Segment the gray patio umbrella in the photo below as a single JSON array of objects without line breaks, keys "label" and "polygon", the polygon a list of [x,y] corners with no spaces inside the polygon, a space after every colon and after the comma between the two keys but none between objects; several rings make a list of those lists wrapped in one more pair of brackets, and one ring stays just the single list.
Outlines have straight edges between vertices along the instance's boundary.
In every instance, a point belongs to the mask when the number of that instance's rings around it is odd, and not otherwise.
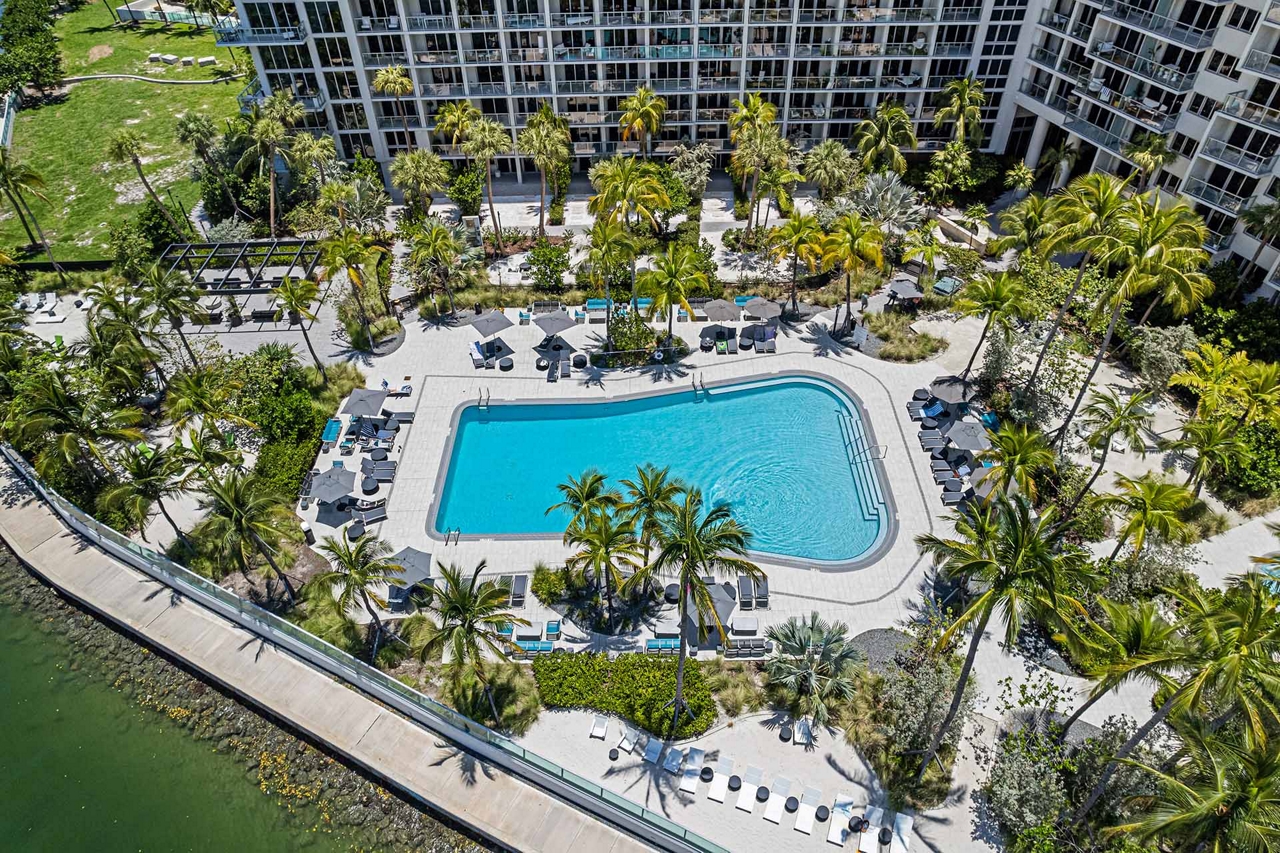
[{"label": "gray patio umbrella", "polygon": [[952,424],[944,433],[950,442],[958,449],[972,451],[981,451],[992,447],[986,429],[982,424],[966,421],[960,421]]},{"label": "gray patio umbrella", "polygon": [[350,494],[354,487],[356,478],[356,471],[343,468],[329,468],[313,478],[311,489],[312,498],[322,503],[332,503]]},{"label": "gray patio umbrella", "polygon": [[341,413],[364,417],[378,416],[388,395],[387,391],[371,389],[356,389],[352,393]]},{"label": "gray patio umbrella", "polygon": [[934,398],[948,404],[968,403],[978,394],[976,384],[960,377],[954,375],[937,377],[930,385],[930,392]]},{"label": "gray patio umbrella", "polygon": [[770,319],[778,317],[782,312],[782,308],[779,304],[761,297],[756,297],[747,302],[745,306],[746,311],[753,316],[765,319]]},{"label": "gray patio umbrella", "polygon": [[700,332],[700,339],[716,339],[718,333],[723,332],[726,338],[731,330],[729,328],[717,323],[704,327]]},{"label": "gray patio umbrella", "polygon": [[404,569],[403,573],[396,576],[393,583],[399,586],[409,587],[431,577],[432,555],[412,547],[406,547],[389,558],[389,562],[399,565]]},{"label": "gray patio umbrella", "polygon": [[501,312],[496,310],[492,310],[475,318],[471,324],[482,337],[490,337],[514,325],[512,321]]},{"label": "gray patio umbrella", "polygon": [[889,292],[899,299],[921,299],[924,295],[915,281],[907,278],[900,277],[890,281]]},{"label": "gray patio umbrella", "polygon": [[[970,477],[970,482],[974,490],[975,495],[984,500],[991,496],[997,485],[995,477],[990,476],[995,470],[995,466],[989,467],[982,466],[976,469]],[[1009,491],[1010,496],[1016,495],[1020,492],[1017,483],[1013,482]]]},{"label": "gray patio umbrella", "polygon": [[[708,588],[713,606],[722,624],[728,624],[737,603],[735,591],[731,584],[726,582],[710,584]],[[702,642],[702,639],[697,637],[698,611],[690,594],[687,603],[687,614],[684,628],[692,642]],[[713,627],[709,630],[708,638],[714,638],[718,636]]]},{"label": "gray patio umbrella", "polygon": [[573,319],[564,311],[557,311],[537,318],[533,321],[547,336],[556,335],[576,325]]},{"label": "gray patio umbrella", "polygon": [[736,304],[722,299],[716,299],[705,304],[703,308],[708,320],[714,322],[738,320],[741,312]]}]

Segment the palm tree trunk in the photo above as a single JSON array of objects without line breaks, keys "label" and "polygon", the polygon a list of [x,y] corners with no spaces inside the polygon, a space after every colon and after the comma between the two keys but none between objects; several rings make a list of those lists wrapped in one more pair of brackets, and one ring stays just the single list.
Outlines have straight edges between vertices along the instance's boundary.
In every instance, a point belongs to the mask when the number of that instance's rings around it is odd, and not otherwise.
[{"label": "palm tree trunk", "polygon": [[274,153],[271,158],[273,162],[270,168],[269,185],[269,219],[270,235],[273,239],[276,235],[276,218],[275,214],[276,206],[276,175],[274,167]]},{"label": "palm tree trunk", "polygon": [[250,533],[251,537],[258,551],[267,561],[270,567],[283,584],[291,605],[296,604],[296,594],[287,576],[279,567],[269,552],[269,550],[259,536],[255,533]]},{"label": "palm tree trunk", "polygon": [[305,325],[301,325],[300,329],[304,338],[304,341],[321,375],[323,384],[327,385],[327,374],[324,366],[317,354],[309,338]]},{"label": "palm tree trunk", "polygon": [[612,633],[614,622],[613,599],[613,594],[610,573],[606,568],[604,572],[605,592],[608,630]]},{"label": "palm tree trunk", "polygon": [[791,298],[793,314],[798,314],[798,255],[793,256],[791,286]]},{"label": "palm tree trunk", "polygon": [[852,274],[852,270],[846,271],[846,315],[845,322],[846,326],[850,326],[852,318],[851,309],[851,296]]},{"label": "palm tree trunk", "polygon": [[1112,314],[1108,327],[1091,368],[1082,385],[1065,420],[1059,428],[1059,433],[1055,440],[1060,446],[1065,446],[1065,439],[1070,424],[1074,418],[1106,353],[1111,341],[1124,302],[1118,300],[1113,307]]},{"label": "palm tree trunk", "polygon": [[177,537],[183,544],[187,548],[190,553],[195,553],[195,549],[192,543],[186,535],[179,527],[168,511],[162,500],[158,498],[156,502],[158,508],[162,515],[174,531]]},{"label": "palm tree trunk", "polygon": [[974,362],[988,334],[990,328],[994,319],[994,313],[988,315],[988,317],[976,346],[962,375],[966,380],[969,375]]},{"label": "palm tree trunk", "polygon": [[406,143],[407,151],[412,152],[413,148],[412,138],[407,116],[407,113],[403,107],[402,103],[402,99],[400,95],[396,95],[396,101],[397,107],[401,113],[402,123],[406,138]]},{"label": "palm tree trunk", "polygon": [[1062,321],[1081,285],[1084,272],[1091,259],[1091,254],[1087,252],[1082,260],[1081,265],[1073,285],[1055,317],[1049,332],[1037,358],[1033,371],[1024,388],[1024,393],[1028,392],[1033,386],[1049,348],[1058,332]]},{"label": "palm tree trunk", "polygon": [[2,188],[4,193],[17,215],[23,228],[27,235],[29,240],[29,245],[37,245],[37,240],[32,231],[21,206],[8,186],[4,185]]},{"label": "palm tree trunk", "polygon": [[171,324],[177,333],[186,352],[191,361],[194,368],[199,369],[200,365],[185,335],[182,331],[181,326],[182,318],[171,316],[170,319]]},{"label": "palm tree trunk", "polygon": [[1062,725],[1058,738],[1059,743],[1064,742],[1069,731],[1085,712],[1106,695],[1106,692],[1100,692],[1090,697],[1073,712]]},{"label": "palm tree trunk", "polygon": [[606,302],[606,336],[605,341],[607,349],[611,349],[611,321],[613,310],[608,274],[603,277],[604,285],[604,294]]},{"label": "palm tree trunk", "polygon": [[353,274],[355,270],[349,269],[348,274],[353,295],[356,300],[361,321],[370,350],[372,351],[374,343],[368,318],[360,292],[360,287],[358,281],[358,274]]},{"label": "palm tree trunk", "polygon": [[505,248],[502,239],[500,226],[499,226],[493,199],[492,180],[489,163],[486,161],[485,172],[488,203],[495,234],[495,242],[499,251],[504,251]]},{"label": "palm tree trunk", "polygon": [[540,182],[540,196],[539,219],[539,233],[540,237],[545,237],[545,220],[546,194],[547,184],[545,171],[539,168]]},{"label": "palm tree trunk", "polygon": [[761,169],[757,168],[754,172],[752,179],[746,231],[745,236],[750,237],[752,230],[752,217],[755,213],[758,200],[758,181]]},{"label": "palm tree trunk", "polygon": [[988,606],[975,627],[966,658],[961,670],[951,704],[946,716],[934,735],[929,748],[922,761],[915,780],[918,785],[922,781],[929,765],[937,755],[946,731],[952,725],[961,705],[965,688],[976,657],[976,653],[990,617],[991,611]]},{"label": "palm tree trunk", "polygon": [[1107,441],[1102,450],[1102,456],[1097,467],[1090,478],[1065,512],[1063,516],[1064,522],[1072,517],[1078,507],[1089,493],[1089,491],[1100,475],[1104,468],[1108,457],[1110,448],[1110,436],[1108,436]]},{"label": "palm tree trunk", "polygon": [[180,228],[169,210],[163,203],[154,189],[145,176],[140,160],[136,157],[132,158],[137,174],[144,187],[151,198],[160,208],[168,222],[179,235],[185,233],[184,229]]},{"label": "palm tree trunk", "polygon": [[1108,558],[1113,564],[1127,541],[1127,535],[1121,535],[1118,539],[1117,545]]},{"label": "palm tree trunk", "polygon": [[1158,725],[1168,717],[1175,703],[1187,689],[1185,685],[1170,695],[1163,704],[1121,747],[1107,764],[1085,802],[1073,815],[1072,822],[1078,826],[1082,824],[1084,818],[1102,795],[1108,782],[1115,770],[1117,763],[1127,758],[1133,751],[1150,733]]},{"label": "palm tree trunk", "polygon": [[687,641],[685,627],[687,612],[688,589],[682,583],[681,588],[681,598],[679,608],[679,626],[680,638],[677,667],[675,690],[673,701],[674,706],[671,732],[671,738],[675,738],[683,706],[683,684],[687,650]]},{"label": "palm tree trunk", "polygon": [[67,281],[65,271],[56,261],[52,252],[51,247],[42,230],[37,218],[26,203],[24,199],[19,192],[19,199],[26,208],[27,214],[38,236],[39,243],[42,245],[51,264],[57,272],[62,283],[66,284]]},{"label": "palm tree trunk", "polygon": [[383,625],[365,590],[361,589],[361,596],[365,609],[369,614],[375,627],[375,635],[371,652],[371,662],[375,661],[378,649],[379,642],[384,631]]}]

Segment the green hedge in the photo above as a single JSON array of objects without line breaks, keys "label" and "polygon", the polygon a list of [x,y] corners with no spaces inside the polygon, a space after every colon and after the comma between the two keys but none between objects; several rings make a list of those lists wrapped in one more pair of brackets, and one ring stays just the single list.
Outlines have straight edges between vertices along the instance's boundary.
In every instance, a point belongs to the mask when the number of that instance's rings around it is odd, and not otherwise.
[{"label": "green hedge", "polygon": [[315,460],[319,449],[319,438],[318,433],[314,440],[296,442],[292,441],[270,442],[261,447],[253,472],[259,476],[261,485],[288,498],[299,494],[303,479]]},{"label": "green hedge", "polygon": [[[611,662],[605,654],[554,654],[535,658],[532,666],[543,702],[548,707],[584,708],[617,715],[654,734],[664,734],[668,731],[672,711],[668,704],[674,696],[677,658],[625,653]],[[684,700],[695,716],[684,716],[676,734],[681,739],[705,733],[716,720],[716,707],[697,660],[686,661],[684,684]]]}]

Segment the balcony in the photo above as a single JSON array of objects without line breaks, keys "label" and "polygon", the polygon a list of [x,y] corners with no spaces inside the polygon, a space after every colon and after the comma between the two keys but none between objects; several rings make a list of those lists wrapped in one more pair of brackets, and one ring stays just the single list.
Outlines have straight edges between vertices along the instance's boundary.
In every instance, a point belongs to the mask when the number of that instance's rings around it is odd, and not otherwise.
[{"label": "balcony", "polygon": [[826,108],[822,106],[813,106],[811,107],[792,107],[788,109],[787,114],[788,120],[793,121],[823,121],[829,118],[828,112]]},{"label": "balcony", "polygon": [[[981,8],[977,7],[953,7],[942,9],[940,14],[937,19],[942,22],[955,23],[975,22],[981,19]],[[901,10],[904,12],[913,10]]]},{"label": "balcony", "polygon": [[[890,9],[875,7],[857,7],[845,9],[840,20],[848,22],[883,23],[904,22],[930,22],[938,19],[937,10],[932,8],[910,9]],[[963,9],[946,9],[943,14],[968,14],[971,10]],[[946,18],[946,20],[969,20],[965,18]]]},{"label": "balcony", "polygon": [[[646,49],[642,46],[634,45],[632,46],[612,46],[600,48],[577,48],[567,49],[571,54],[575,51],[579,54],[585,54],[585,58],[592,59],[597,52],[602,60],[631,60],[644,59]],[[562,58],[558,49],[555,54],[557,59]]]},{"label": "balcony", "polygon": [[1065,114],[1069,112],[1070,104],[1067,98],[1060,94],[1050,94],[1049,85],[1036,83],[1029,80],[1023,80],[1019,90],[1025,95],[1049,107]]},{"label": "balcony", "polygon": [[623,92],[629,92],[645,82],[641,80],[597,80],[575,81],[559,81],[555,82],[558,94],[593,94]]},{"label": "balcony", "polygon": [[427,32],[440,32],[452,30],[454,26],[452,18],[448,16],[411,15],[406,18],[407,29],[412,32],[416,31]]},{"label": "balcony", "polygon": [[425,83],[420,86],[420,92],[423,97],[434,98],[448,98],[457,97],[465,95],[466,91],[465,87],[460,83]]},{"label": "balcony", "polygon": [[[255,80],[245,87],[236,97],[242,113],[249,113],[254,106],[259,106],[266,100],[266,93],[262,90],[260,81]],[[313,113],[322,111],[327,101],[327,97],[322,91],[307,93],[291,93],[295,102],[302,106],[305,111]]]},{"label": "balcony", "polygon": [[831,111],[831,118],[834,120],[862,120],[870,118],[872,114],[871,109],[866,107],[834,107]]},{"label": "balcony", "polygon": [[1154,35],[1166,41],[1172,41],[1194,49],[1208,48],[1213,39],[1214,31],[1202,28],[1191,27],[1166,16],[1134,7],[1121,0],[1102,0],[1100,15]]},{"label": "balcony", "polygon": [[1128,143],[1127,139],[1118,134],[1100,127],[1085,119],[1069,116],[1065,126],[1067,130],[1127,160],[1129,160],[1123,152]]},{"label": "balcony", "polygon": [[498,63],[502,62],[502,50],[497,48],[491,48],[487,49],[472,49],[463,51],[463,58],[466,63]]},{"label": "balcony", "polygon": [[369,68],[384,67],[407,64],[407,56],[404,52],[394,51],[389,52],[362,52],[361,56],[364,65]]},{"label": "balcony", "polygon": [[[566,118],[571,126],[589,126],[615,124],[621,119],[622,111],[605,111],[585,110],[583,111],[574,111],[565,113]],[[565,84],[561,83],[557,88],[563,93]]]},{"label": "balcony", "polygon": [[690,45],[651,45],[646,48],[646,54],[649,59],[665,60],[686,59],[692,58],[693,54],[693,47]]},{"label": "balcony", "polygon": [[656,92],[692,91],[694,87],[692,78],[662,78],[649,81],[648,85]]},{"label": "balcony", "polygon": [[573,142],[573,150],[575,155],[592,155],[600,152],[603,149],[601,143],[588,141],[586,142]]},{"label": "balcony", "polygon": [[1158,133],[1165,133],[1172,129],[1177,123],[1178,114],[1170,112],[1156,102],[1149,99],[1140,99],[1124,95],[1118,92],[1101,87],[1095,92],[1093,88],[1097,81],[1092,81],[1088,86],[1077,86],[1077,91],[1090,100],[1103,105],[1120,114],[1125,118]]},{"label": "balcony", "polygon": [[422,127],[422,122],[420,117],[416,115],[409,115],[404,118],[397,115],[379,115],[376,120],[377,128],[385,130],[403,130],[406,123],[410,129],[417,129]]},{"label": "balcony", "polygon": [[645,13],[638,11],[633,12],[605,12],[600,15],[600,23],[604,26],[629,26],[642,25],[646,23]]},{"label": "balcony", "polygon": [[829,8],[823,9],[801,9],[798,13],[797,19],[800,23],[829,22],[835,21],[837,16],[837,10]]},{"label": "balcony", "polygon": [[450,50],[446,51],[437,51],[421,52],[414,54],[415,62],[420,65],[433,65],[458,64],[459,60],[456,51]]},{"label": "balcony", "polygon": [[1199,178],[1191,178],[1184,183],[1182,190],[1185,194],[1230,214],[1237,214],[1247,207],[1249,199],[1234,194],[1222,189],[1213,187]]},{"label": "balcony", "polygon": [[657,10],[648,12],[647,22],[654,25],[685,25],[693,23],[693,14],[692,10]]},{"label": "balcony", "polygon": [[551,27],[556,28],[594,27],[599,25],[599,17],[593,13],[584,11],[585,12],[555,13],[551,15]]},{"label": "balcony", "polygon": [[1280,59],[1270,52],[1256,49],[1252,49],[1243,63],[1244,68],[1255,73],[1267,76],[1275,80],[1280,80]]},{"label": "balcony", "polygon": [[737,91],[740,86],[740,80],[737,76],[729,77],[704,77],[698,77],[698,87],[699,91]]},{"label": "balcony", "polygon": [[1271,171],[1277,158],[1275,154],[1267,156],[1230,145],[1223,140],[1208,138],[1201,147],[1200,152],[1203,156],[1253,175],[1262,175]]},{"label": "balcony", "polygon": [[1210,231],[1204,244],[1203,248],[1211,253],[1216,253],[1224,251],[1229,248],[1235,235],[1234,232],[1218,233]]},{"label": "balcony", "polygon": [[796,44],[793,50],[794,57],[831,57],[836,55],[836,50],[835,45],[827,43],[825,44]]},{"label": "balcony", "polygon": [[504,14],[504,22],[506,27],[510,29],[537,29],[546,27],[546,19],[541,13],[523,14]]},{"label": "balcony", "polygon": [[270,45],[301,44],[306,40],[308,33],[304,25],[299,24],[291,27],[269,28],[259,28],[240,26],[219,27],[215,29],[215,38],[217,46]]},{"label": "balcony", "polygon": [[709,44],[703,43],[698,45],[698,56],[701,58],[729,58],[740,57],[742,54],[742,46],[737,44]]},{"label": "balcony", "polygon": [[1280,130],[1280,109],[1265,106],[1251,102],[1245,99],[1245,92],[1240,92],[1229,95],[1221,107],[1220,112],[1271,130]]},{"label": "balcony", "polygon": [[551,93],[551,85],[549,81],[545,80],[533,80],[529,81],[515,81],[510,84],[510,92],[514,95],[542,95]]},{"label": "balcony", "polygon": [[699,23],[708,24],[742,23],[743,18],[743,13],[741,9],[729,10],[721,10],[705,9],[700,11],[699,16]]},{"label": "balcony", "polygon": [[1166,89],[1176,92],[1189,91],[1192,87],[1196,76],[1195,72],[1188,74],[1175,67],[1156,63],[1133,53],[1116,48],[1110,42],[1100,42],[1090,47],[1088,53],[1106,63],[1137,75]]},{"label": "balcony", "polygon": [[1068,31],[1070,23],[1070,15],[1065,13],[1061,13],[1046,9],[1042,11],[1039,20],[1041,26],[1065,35]]},{"label": "balcony", "polygon": [[929,54],[927,41],[923,38],[910,42],[890,42],[881,46],[881,55],[891,57],[923,56]]},{"label": "balcony", "polygon": [[932,51],[932,55],[937,56],[968,56],[972,54],[974,45],[970,42],[956,42],[944,43],[936,43]]},{"label": "balcony", "polygon": [[506,83],[502,82],[474,82],[469,84],[470,94],[477,95],[507,95],[508,91]]},{"label": "balcony", "polygon": [[750,21],[753,23],[786,23],[792,21],[792,11],[789,7],[779,9],[753,9],[750,13]]},{"label": "balcony", "polygon": [[709,122],[714,121],[726,121],[735,111],[728,108],[704,108],[697,110],[697,119],[700,121],[705,121]]},{"label": "balcony", "polygon": [[753,43],[745,46],[745,56],[750,57],[785,57],[789,56],[790,48],[789,44],[773,44]]},{"label": "balcony", "polygon": [[517,48],[507,49],[506,54],[509,62],[516,64],[522,64],[546,61],[546,49],[535,47],[530,48]]},{"label": "balcony", "polygon": [[479,15],[459,15],[458,20],[460,29],[498,29],[498,20],[496,15],[486,14]]}]

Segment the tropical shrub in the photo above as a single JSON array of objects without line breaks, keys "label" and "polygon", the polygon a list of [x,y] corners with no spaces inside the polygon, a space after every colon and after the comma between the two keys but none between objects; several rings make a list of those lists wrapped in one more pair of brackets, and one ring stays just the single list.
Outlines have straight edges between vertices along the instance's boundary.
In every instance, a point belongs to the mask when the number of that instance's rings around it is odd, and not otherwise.
[{"label": "tropical shrub", "polygon": [[566,287],[565,275],[569,267],[569,246],[552,244],[545,238],[538,238],[528,255],[528,262],[530,266],[530,275],[536,288],[558,293]]},{"label": "tropical shrub", "polygon": [[309,470],[319,450],[318,432],[315,441],[302,443],[284,442],[274,442],[263,445],[259,451],[253,471],[263,486],[273,492],[285,495],[295,495],[299,493],[304,477]]},{"label": "tropical shrub", "polygon": [[744,221],[748,218],[750,210],[750,203],[748,199],[735,199],[733,206],[733,215],[735,220]]},{"label": "tropical shrub", "polygon": [[1221,494],[1225,499],[1241,495],[1255,497],[1268,496],[1276,491],[1276,484],[1280,482],[1280,428],[1265,422],[1256,422],[1240,428],[1238,436],[1248,449],[1249,464],[1233,466],[1227,472],[1217,472],[1212,485],[1215,492]]},{"label": "tropical shrub", "polygon": [[1133,361],[1143,380],[1144,389],[1159,394],[1165,391],[1173,374],[1185,368],[1187,363],[1184,353],[1189,350],[1195,350],[1199,340],[1194,330],[1187,324],[1166,327],[1144,326],[1136,330],[1128,341]]},{"label": "tropical shrub", "polygon": [[569,589],[569,580],[568,571],[564,568],[553,569],[542,563],[538,563],[535,568],[531,584],[531,592],[537,600],[545,606],[552,606],[563,601]]},{"label": "tropical shrub", "polygon": [[555,199],[550,204],[548,210],[548,222],[552,225],[564,225],[564,201],[560,199]]},{"label": "tropical shrub", "polygon": [[447,193],[450,200],[457,204],[462,216],[475,216],[479,215],[482,203],[485,178],[482,168],[476,164],[459,171],[450,184]]},{"label": "tropical shrub", "polygon": [[915,332],[910,328],[913,318],[900,312],[878,312],[865,315],[865,322],[868,330],[882,342],[876,355],[884,360],[902,362],[917,362],[928,358],[947,348],[947,341],[928,334]]}]

